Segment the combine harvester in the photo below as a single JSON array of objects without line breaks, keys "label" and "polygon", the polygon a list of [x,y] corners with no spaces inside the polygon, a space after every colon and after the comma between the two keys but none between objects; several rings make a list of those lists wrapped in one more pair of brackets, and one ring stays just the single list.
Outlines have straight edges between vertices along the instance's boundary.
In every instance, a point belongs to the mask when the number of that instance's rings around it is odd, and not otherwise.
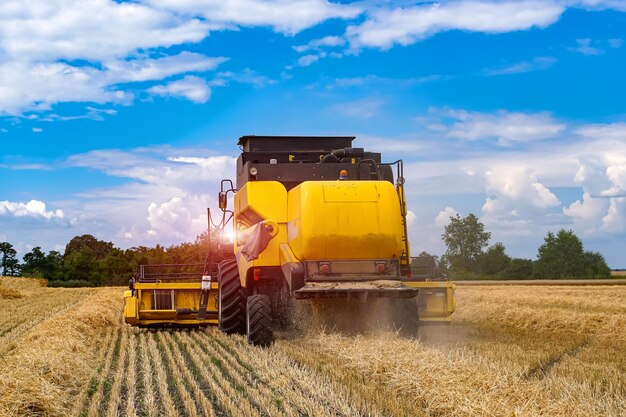
[{"label": "combine harvester", "polygon": [[[141,267],[125,293],[125,318],[127,323],[143,327],[216,325],[226,333],[246,334],[250,343],[265,346],[273,341],[272,327],[290,322],[293,301],[315,298],[334,298],[355,299],[365,303],[376,297],[415,298],[420,322],[448,322],[455,308],[454,285],[443,277],[436,277],[433,258],[411,258],[407,231],[403,168],[402,160],[391,163],[381,163],[381,154],[351,147],[354,137],[314,137],[242,136],[239,141],[242,151],[237,161],[236,189],[231,180],[222,180],[219,198],[222,219],[218,226],[223,231],[232,220],[235,241],[225,250],[209,251],[205,265],[146,265]],[[234,196],[234,209],[227,208],[230,196]]]}]

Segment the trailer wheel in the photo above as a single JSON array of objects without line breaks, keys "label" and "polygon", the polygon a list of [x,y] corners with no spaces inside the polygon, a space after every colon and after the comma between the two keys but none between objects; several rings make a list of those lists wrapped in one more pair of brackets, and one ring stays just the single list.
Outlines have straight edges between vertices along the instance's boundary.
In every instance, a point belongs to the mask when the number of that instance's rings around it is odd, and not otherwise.
[{"label": "trailer wheel", "polygon": [[235,260],[223,260],[218,267],[218,280],[219,284],[218,297],[218,326],[220,330],[227,334],[246,334],[246,289],[241,287],[237,264]]},{"label": "trailer wheel", "polygon": [[271,311],[271,302],[269,297],[265,295],[253,295],[247,298],[247,312],[246,316],[247,332],[247,339],[250,344],[265,347],[271,345],[274,339],[271,327],[272,320]]}]

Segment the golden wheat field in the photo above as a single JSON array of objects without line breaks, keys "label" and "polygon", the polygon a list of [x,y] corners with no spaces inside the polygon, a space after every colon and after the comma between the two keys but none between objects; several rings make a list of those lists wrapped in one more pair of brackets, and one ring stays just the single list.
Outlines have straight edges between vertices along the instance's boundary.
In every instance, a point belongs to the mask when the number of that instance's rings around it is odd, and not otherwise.
[{"label": "golden wheat field", "polygon": [[38,280],[0,277],[0,416],[31,415],[122,416],[371,416],[626,416],[626,286],[519,286],[459,287],[457,293],[458,310],[450,327],[421,327],[413,334],[375,326],[360,333],[343,334],[326,328],[279,335],[274,347],[263,349],[249,346],[241,336],[225,336],[213,328],[194,331],[150,331],[131,328],[122,323],[122,288],[78,289],[44,288]]}]

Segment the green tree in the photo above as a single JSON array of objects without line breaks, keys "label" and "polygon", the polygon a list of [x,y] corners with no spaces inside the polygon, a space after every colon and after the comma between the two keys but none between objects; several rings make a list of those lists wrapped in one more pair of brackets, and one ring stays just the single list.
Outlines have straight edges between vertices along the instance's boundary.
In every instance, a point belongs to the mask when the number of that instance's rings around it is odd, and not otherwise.
[{"label": "green tree", "polygon": [[101,272],[101,282],[107,285],[122,285],[128,283],[128,280],[132,277],[134,269],[131,260],[131,255],[117,248],[113,248],[104,259],[103,258],[100,262],[99,268]]},{"label": "green tree", "polygon": [[450,217],[451,222],[445,227],[445,231],[442,237],[447,247],[445,255],[445,260],[449,263],[452,270],[463,271],[476,272],[477,268],[477,259],[483,252],[483,250],[488,244],[491,234],[485,231],[483,225],[474,214],[471,213],[467,216],[462,218],[458,214],[454,217]]},{"label": "green tree", "polygon": [[603,256],[599,252],[586,251],[584,254],[584,261],[585,277],[592,278],[611,278],[611,271],[606,262]]},{"label": "green tree", "polygon": [[8,242],[0,242],[0,266],[2,269],[2,275],[9,276],[18,275],[19,273],[20,267],[18,259],[16,257],[17,253],[12,244]]},{"label": "green tree", "polygon": [[21,275],[35,277],[44,277],[44,271],[46,268],[46,256],[39,246],[35,246],[30,252],[26,253],[23,257],[23,262],[21,271]]},{"label": "green tree", "polygon": [[71,256],[74,252],[79,252],[85,248],[89,248],[92,254],[97,259],[101,259],[105,258],[114,246],[112,242],[101,241],[89,234],[85,234],[85,235],[73,237],[66,246],[64,254],[64,258]]},{"label": "green tree", "polygon": [[603,277],[610,276],[610,271],[604,259],[600,254],[593,252],[585,252],[581,239],[571,230],[567,231],[562,229],[556,235],[550,231],[545,239],[543,244],[538,248],[538,259],[535,266],[535,272],[537,277],[544,278],[556,278]]},{"label": "green tree", "polygon": [[62,273],[63,261],[63,256],[57,251],[51,251],[47,253],[46,260],[44,270],[42,271],[44,278],[51,279],[58,279]]},{"label": "green tree", "polygon": [[509,266],[511,259],[505,252],[505,247],[503,243],[499,242],[490,247],[485,252],[478,255],[477,260],[477,268],[480,273],[492,276],[494,276],[504,271]]},{"label": "green tree", "polygon": [[534,262],[529,259],[513,258],[504,270],[501,275],[506,279],[520,280],[527,279],[532,279],[534,272]]},{"label": "green tree", "polygon": [[85,246],[79,250],[73,251],[63,259],[63,267],[62,280],[81,280],[89,282],[95,285],[100,285],[99,261],[91,248]]}]

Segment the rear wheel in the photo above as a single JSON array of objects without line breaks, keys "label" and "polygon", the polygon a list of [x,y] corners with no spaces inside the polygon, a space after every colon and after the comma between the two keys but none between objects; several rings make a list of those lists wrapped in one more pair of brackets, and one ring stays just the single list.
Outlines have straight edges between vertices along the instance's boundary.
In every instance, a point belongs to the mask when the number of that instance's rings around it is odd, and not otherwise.
[{"label": "rear wheel", "polygon": [[269,297],[265,295],[253,295],[247,298],[247,313],[246,315],[247,339],[249,343],[258,346],[269,346],[274,340],[271,325],[272,321],[271,310],[271,302]]},{"label": "rear wheel", "polygon": [[218,267],[218,279],[219,283],[218,298],[219,303],[218,314],[218,326],[220,330],[227,334],[246,334],[246,293],[245,289],[241,287],[237,264],[235,260],[223,260]]}]

